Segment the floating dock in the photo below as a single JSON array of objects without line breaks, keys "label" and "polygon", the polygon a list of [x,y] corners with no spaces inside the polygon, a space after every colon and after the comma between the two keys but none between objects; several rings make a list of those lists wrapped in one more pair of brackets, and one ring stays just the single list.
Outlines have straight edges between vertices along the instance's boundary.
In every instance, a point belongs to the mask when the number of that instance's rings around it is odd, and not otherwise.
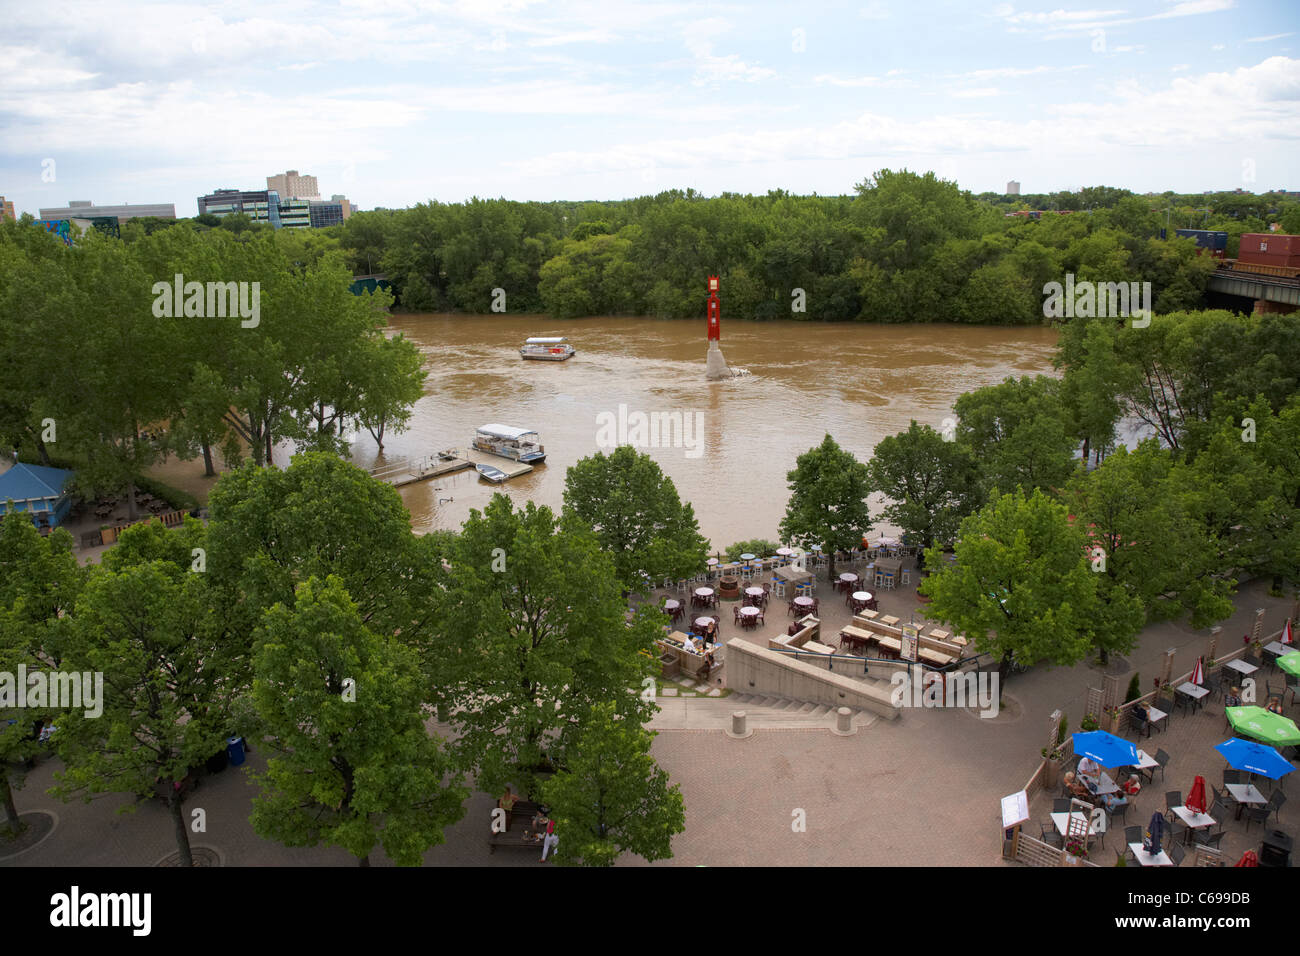
[{"label": "floating dock", "polygon": [[507,480],[532,471],[534,466],[477,451],[472,449],[453,449],[418,458],[407,458],[404,462],[387,465],[370,471],[370,475],[395,487],[399,487],[471,469],[478,463],[490,465],[504,473]]}]

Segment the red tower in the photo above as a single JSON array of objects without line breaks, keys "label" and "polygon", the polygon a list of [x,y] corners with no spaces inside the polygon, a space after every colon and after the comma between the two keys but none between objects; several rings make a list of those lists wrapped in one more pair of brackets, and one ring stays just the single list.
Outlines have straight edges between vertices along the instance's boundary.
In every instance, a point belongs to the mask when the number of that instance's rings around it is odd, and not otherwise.
[{"label": "red tower", "polygon": [[719,281],[717,276],[709,276],[708,281],[709,296],[708,301],[708,341],[720,341],[720,304],[717,294]]}]

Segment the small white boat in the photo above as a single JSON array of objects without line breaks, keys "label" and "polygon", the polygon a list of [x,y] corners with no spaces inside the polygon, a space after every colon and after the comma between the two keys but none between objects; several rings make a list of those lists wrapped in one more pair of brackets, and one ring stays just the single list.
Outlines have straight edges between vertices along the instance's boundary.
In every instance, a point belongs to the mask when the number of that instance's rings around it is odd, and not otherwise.
[{"label": "small white boat", "polygon": [[501,470],[489,465],[479,463],[475,465],[477,473],[483,478],[494,483],[502,483],[508,476]]},{"label": "small white boat", "polygon": [[540,442],[538,434],[535,430],[495,424],[488,424],[477,429],[472,446],[479,451],[527,464],[538,464],[546,458],[544,447]]},{"label": "small white boat", "polygon": [[568,343],[564,337],[532,337],[527,339],[525,344],[520,350],[521,358],[526,360],[563,361],[576,354],[576,349]]}]

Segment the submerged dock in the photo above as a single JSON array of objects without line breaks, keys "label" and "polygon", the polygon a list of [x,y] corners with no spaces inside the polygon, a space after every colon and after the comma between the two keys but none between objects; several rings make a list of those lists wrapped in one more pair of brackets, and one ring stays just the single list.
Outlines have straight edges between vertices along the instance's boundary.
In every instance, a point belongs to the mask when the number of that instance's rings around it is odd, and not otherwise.
[{"label": "submerged dock", "polygon": [[533,471],[532,465],[480,452],[474,449],[451,449],[419,458],[408,458],[403,462],[386,465],[370,471],[370,476],[395,487],[399,487],[467,470],[480,463],[490,465],[504,473],[508,479]]}]

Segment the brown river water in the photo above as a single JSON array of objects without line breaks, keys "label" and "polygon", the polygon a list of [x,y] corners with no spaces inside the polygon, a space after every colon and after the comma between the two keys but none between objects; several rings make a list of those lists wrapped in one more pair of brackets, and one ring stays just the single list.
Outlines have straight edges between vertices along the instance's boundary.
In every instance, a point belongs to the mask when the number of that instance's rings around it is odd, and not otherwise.
[{"label": "brown river water", "polygon": [[[661,434],[660,445],[675,437],[677,447],[643,447],[673,480],[681,496],[692,503],[702,532],[717,550],[746,537],[776,538],[789,494],[786,477],[798,457],[828,434],[865,462],[880,439],[907,428],[911,418],[940,430],[961,393],[1012,376],[1053,372],[1049,363],[1058,332],[1046,327],[993,328],[958,325],[886,325],[782,321],[722,323],[722,350],[731,367],[748,369],[752,375],[720,383],[705,381],[706,322],[609,317],[562,321],[544,317],[397,314],[390,323],[423,351],[429,376],[407,432],[387,436],[382,457],[368,433],[354,435],[353,461],[368,469],[470,444],[477,426],[494,423],[538,429],[548,458],[532,472],[494,487],[471,470],[400,488],[416,532],[459,527],[473,508],[482,509],[497,489],[521,504],[529,499],[559,510],[567,467],[602,449],[598,440],[616,440],[620,405],[625,405],[626,436],[635,444],[636,413],[681,413],[686,428]],[[517,352],[526,337],[565,335],[578,353],[566,362],[523,361]],[[878,521],[874,531],[896,530]]]}]

